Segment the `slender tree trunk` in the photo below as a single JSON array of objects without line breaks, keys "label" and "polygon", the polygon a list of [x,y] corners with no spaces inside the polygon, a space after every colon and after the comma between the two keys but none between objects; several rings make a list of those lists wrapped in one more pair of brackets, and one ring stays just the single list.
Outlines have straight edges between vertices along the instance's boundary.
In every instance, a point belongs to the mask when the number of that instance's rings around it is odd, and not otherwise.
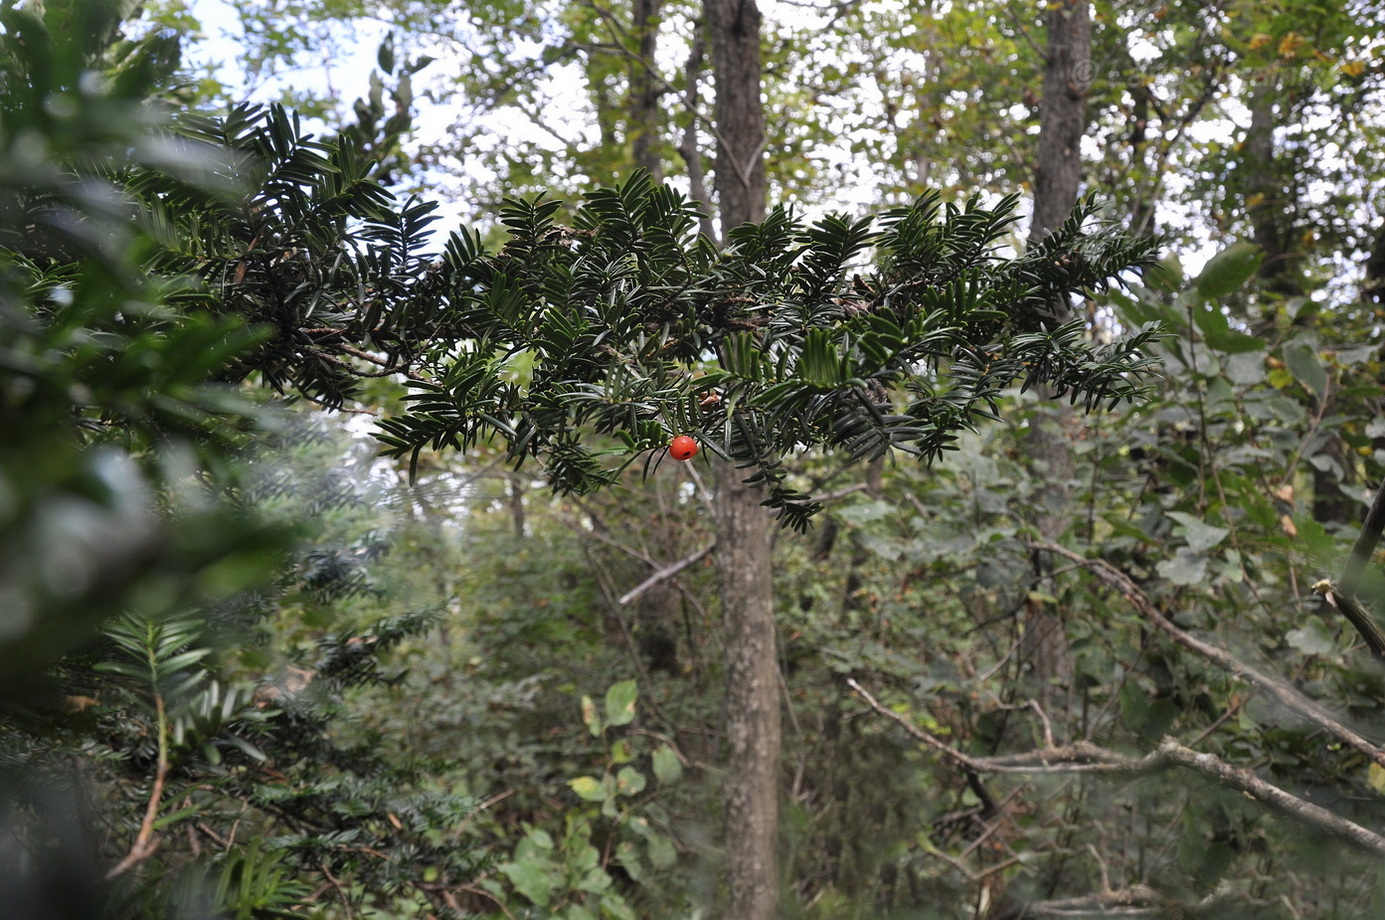
[{"label": "slender tree trunk", "polygon": [[662,163],[657,142],[659,135],[659,92],[653,67],[657,49],[657,21],[662,0],[634,0],[633,34],[637,37],[638,60],[631,63],[632,118],[631,135],[632,157],[636,167],[647,170],[656,181],[662,181]]},{"label": "slender tree trunk", "polygon": [[1283,297],[1293,297],[1303,292],[1292,271],[1294,254],[1289,242],[1294,233],[1292,195],[1282,177],[1274,134],[1279,120],[1275,112],[1275,105],[1284,101],[1276,80],[1268,76],[1252,90],[1249,102],[1251,120],[1242,147],[1242,162],[1246,170],[1246,212],[1251,224],[1253,241],[1263,250],[1264,255],[1259,272],[1259,279],[1266,289]]},{"label": "slender tree trunk", "polygon": [[725,920],[772,920],[776,913],[779,883],[777,863],[778,775],[781,756],[781,735],[777,652],[771,558],[773,523],[769,511],[761,505],[760,489],[742,482],[744,472],[723,464],[714,503],[726,651],[726,735],[728,744],[725,786],[725,876],[729,892]]},{"label": "slender tree trunk", "polygon": [[[744,483],[744,471],[720,463],[714,507],[727,656],[726,694],[728,755],[725,788],[725,875],[729,895],[724,920],[774,920],[778,902],[778,774],[781,756],[781,734],[771,552],[774,525],[759,488]],[[767,208],[763,158],[765,125],[761,94],[760,14],[754,0],[704,0],[715,85],[717,144],[714,177],[722,234],[743,222],[763,220]]]},{"label": "slender tree trunk", "polygon": [[[702,149],[699,139],[697,118],[688,118],[678,149],[686,164],[690,195],[693,200],[704,203],[711,203],[706,188]],[[688,112],[695,112],[698,107],[699,90],[706,56],[705,27],[705,17],[697,23],[684,72],[685,81],[684,104]],[[715,236],[713,222],[704,207],[700,222],[700,231],[710,238]]]},{"label": "slender tree trunk", "polygon": [[[1088,0],[1065,0],[1050,9],[1044,78],[1040,106],[1040,132],[1035,174],[1035,203],[1029,238],[1032,246],[1065,220],[1077,201],[1082,177],[1080,149],[1086,126],[1086,94],[1090,78],[1091,26]],[[1036,525],[1045,540],[1056,541],[1069,520],[1074,463],[1069,435],[1074,414],[1065,406],[1054,401],[1036,411],[1028,441],[1035,474],[1045,482]],[[1027,604],[1024,641],[1021,647],[1021,660],[1029,666],[1031,676],[1041,683],[1040,698],[1047,709],[1052,700],[1052,683],[1069,681],[1073,662],[1061,616],[1049,605],[1033,602]],[[1058,319],[1069,320],[1069,304],[1057,304]],[[1043,563],[1036,557],[1036,577],[1044,576]],[[1051,397],[1051,393],[1041,390],[1041,396]]]},{"label": "slender tree trunk", "polygon": [[1088,0],[1060,0],[1048,13],[1046,58],[1040,108],[1040,132],[1034,184],[1035,203],[1029,238],[1032,243],[1060,224],[1068,215],[1076,202],[1082,178],[1080,147],[1086,128],[1086,96],[1091,78],[1091,21]]}]

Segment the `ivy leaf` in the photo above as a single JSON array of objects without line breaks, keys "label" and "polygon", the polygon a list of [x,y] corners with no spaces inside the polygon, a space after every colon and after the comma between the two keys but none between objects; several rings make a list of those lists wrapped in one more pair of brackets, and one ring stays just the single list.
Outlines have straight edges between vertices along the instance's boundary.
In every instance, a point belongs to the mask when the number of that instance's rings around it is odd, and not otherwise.
[{"label": "ivy leaf", "polygon": [[665,835],[651,834],[646,839],[648,856],[651,863],[657,868],[666,869],[672,866],[677,858],[677,852],[672,842]]}]

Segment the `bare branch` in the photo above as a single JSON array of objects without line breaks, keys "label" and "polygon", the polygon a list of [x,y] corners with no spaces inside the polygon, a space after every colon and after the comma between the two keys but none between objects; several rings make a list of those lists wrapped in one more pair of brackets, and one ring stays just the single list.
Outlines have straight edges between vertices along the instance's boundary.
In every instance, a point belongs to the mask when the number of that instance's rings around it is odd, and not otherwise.
[{"label": "bare branch", "polygon": [[1385,856],[1385,837],[1282,790],[1258,777],[1249,770],[1233,767],[1211,754],[1194,751],[1168,738],[1154,751],[1140,758],[1129,757],[1087,742],[1080,742],[1013,755],[989,757],[974,757],[955,750],[944,742],[878,702],[854,680],[848,678],[847,685],[874,710],[902,727],[912,737],[932,747],[962,766],[979,773],[1094,773],[1130,778],[1161,773],[1173,768],[1188,770],[1247,796],[1318,831],[1374,856]]},{"label": "bare branch", "polygon": [[1313,585],[1313,590],[1322,596],[1326,604],[1347,620],[1364,640],[1370,652],[1377,660],[1385,661],[1385,631],[1355,595],[1327,578]]},{"label": "bare branch", "polygon": [[1122,594],[1144,619],[1180,646],[1267,692],[1293,711],[1307,718],[1380,765],[1385,767],[1385,752],[1378,746],[1340,722],[1323,708],[1277,678],[1263,673],[1224,650],[1211,645],[1182,630],[1155,608],[1131,578],[1103,559],[1090,559],[1058,545],[1034,541],[1033,548],[1070,559],[1089,571],[1100,581]]},{"label": "bare branch", "polygon": [[658,569],[652,575],[617,599],[618,606],[625,606],[637,599],[649,590],[662,582],[672,578],[709,555],[717,544],[713,542],[667,567]]}]

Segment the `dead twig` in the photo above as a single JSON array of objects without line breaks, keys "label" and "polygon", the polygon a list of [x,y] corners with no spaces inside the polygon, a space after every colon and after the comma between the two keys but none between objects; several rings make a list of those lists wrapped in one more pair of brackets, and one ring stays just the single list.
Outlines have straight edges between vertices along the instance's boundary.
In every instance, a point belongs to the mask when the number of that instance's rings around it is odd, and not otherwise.
[{"label": "dead twig", "polygon": [[962,766],[977,773],[1012,773],[1035,774],[1089,773],[1128,778],[1157,774],[1176,768],[1196,773],[1226,788],[1234,789],[1286,816],[1371,855],[1385,858],[1385,837],[1282,790],[1245,769],[1235,767],[1208,753],[1196,752],[1169,738],[1144,757],[1129,757],[1084,741],[1012,755],[975,757],[956,750],[905,717],[883,706],[853,679],[847,679],[847,685],[875,711],[901,726],[910,736],[930,746]]}]

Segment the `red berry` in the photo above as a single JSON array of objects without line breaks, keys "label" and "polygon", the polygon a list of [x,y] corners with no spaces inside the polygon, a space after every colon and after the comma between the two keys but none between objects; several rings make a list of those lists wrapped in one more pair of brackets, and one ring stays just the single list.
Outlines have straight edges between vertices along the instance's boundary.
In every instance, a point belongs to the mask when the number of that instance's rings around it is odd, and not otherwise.
[{"label": "red berry", "polygon": [[686,435],[681,435],[674,438],[671,443],[669,449],[670,456],[679,461],[687,461],[697,454],[699,447],[695,439]]}]

